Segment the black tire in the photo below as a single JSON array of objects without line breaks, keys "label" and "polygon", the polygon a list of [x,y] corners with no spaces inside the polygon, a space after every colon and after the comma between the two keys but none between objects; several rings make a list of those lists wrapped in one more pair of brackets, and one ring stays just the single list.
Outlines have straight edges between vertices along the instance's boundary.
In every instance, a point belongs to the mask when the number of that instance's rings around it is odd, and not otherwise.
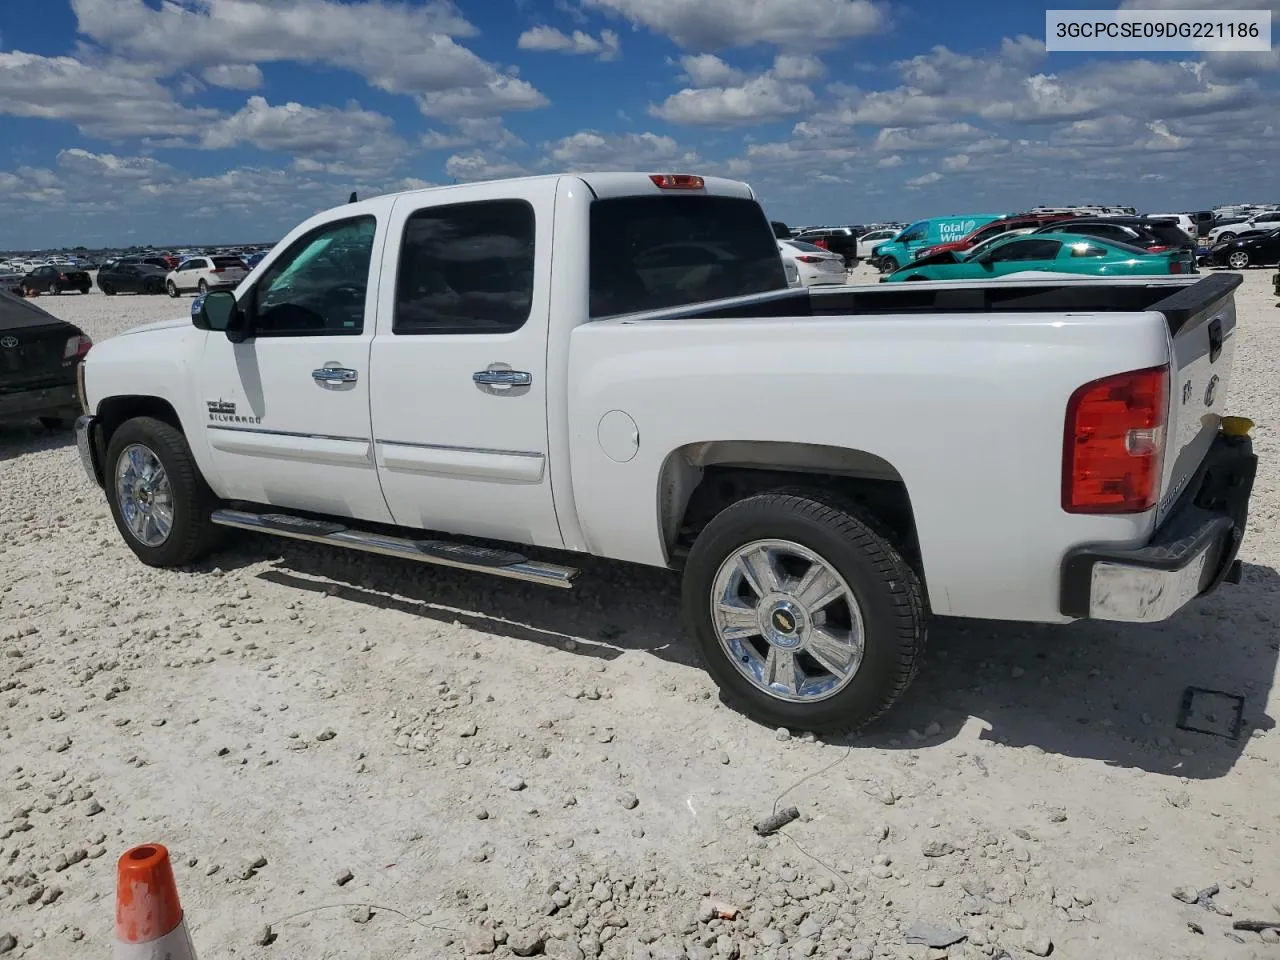
[{"label": "black tire", "polygon": [[[138,417],[125,422],[113,434],[108,445],[105,466],[106,493],[113,519],[126,543],[144,564],[155,567],[176,567],[191,563],[205,556],[218,546],[223,531],[211,522],[210,515],[219,502],[199,471],[184,435],[165,422],[149,417]],[[168,538],[159,545],[149,546],[135,536],[123,518],[116,486],[117,467],[123,451],[132,444],[141,444],[153,452],[166,470],[173,496],[173,522]]]},{"label": "black tire", "polygon": [[177,298],[180,294],[178,289],[174,281],[168,280],[165,287],[168,296],[172,298]]},{"label": "black tire", "polygon": [[208,286],[207,282],[202,278],[198,283],[198,291],[201,296],[207,294],[208,290]]},{"label": "black tire", "polygon": [[[856,515],[852,506],[829,494],[807,491],[787,491],[754,496],[736,503],[715,516],[697,538],[686,562],[683,584],[683,616],[700,658],[729,704],[760,723],[825,734],[854,732],[878,719],[899,699],[917,673],[926,641],[926,607],[920,579],[894,546]],[[723,563],[740,548],[758,539],[794,542],[818,555],[841,576],[857,600],[865,633],[863,658],[850,683],[826,699],[794,702],[774,697],[747,680],[720,645],[710,609],[716,578]]]},{"label": "black tire", "polygon": [[91,290],[91,286],[86,284],[80,287],[79,290],[82,295],[88,295]]},{"label": "black tire", "polygon": [[116,294],[116,290],[110,282],[100,283],[100,287],[104,295],[109,296],[113,296]]}]

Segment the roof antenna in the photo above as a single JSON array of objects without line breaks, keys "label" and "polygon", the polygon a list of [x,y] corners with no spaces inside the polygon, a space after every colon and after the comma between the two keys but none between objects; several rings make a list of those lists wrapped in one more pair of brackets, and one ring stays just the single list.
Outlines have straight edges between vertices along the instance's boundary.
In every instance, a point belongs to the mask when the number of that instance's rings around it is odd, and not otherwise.
[{"label": "roof antenna", "polygon": [[353,203],[357,202],[357,191],[352,191],[349,198],[348,203]]}]

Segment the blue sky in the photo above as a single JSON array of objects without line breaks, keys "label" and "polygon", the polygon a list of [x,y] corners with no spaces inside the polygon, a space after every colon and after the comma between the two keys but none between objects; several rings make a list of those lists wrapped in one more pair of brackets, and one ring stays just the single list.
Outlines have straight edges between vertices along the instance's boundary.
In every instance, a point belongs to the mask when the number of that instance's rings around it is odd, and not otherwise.
[{"label": "blue sky", "polygon": [[[1280,166],[1273,161],[1280,125],[1280,48],[1264,54],[1047,54],[1043,44],[1045,6],[1016,0],[877,2],[870,0],[5,0],[0,29],[0,250],[79,244],[220,242],[276,238],[301,218],[344,200],[353,188],[363,195],[496,176],[587,169],[687,170],[739,177],[755,185],[772,217],[792,222],[855,222],[1013,209],[1038,203],[1109,202],[1165,213],[1241,201],[1280,201]],[[1175,0],[1127,0],[1125,6],[1167,8],[1215,5]],[[1233,0],[1231,6],[1276,10],[1280,0]],[[1099,1],[1053,0],[1053,8],[1097,8]]]}]

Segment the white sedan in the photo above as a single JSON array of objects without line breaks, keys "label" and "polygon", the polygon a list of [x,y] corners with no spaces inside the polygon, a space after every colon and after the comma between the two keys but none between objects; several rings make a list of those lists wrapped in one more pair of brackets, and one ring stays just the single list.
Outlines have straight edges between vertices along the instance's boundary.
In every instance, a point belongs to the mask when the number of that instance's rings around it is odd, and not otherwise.
[{"label": "white sedan", "polygon": [[890,241],[901,231],[897,229],[877,229],[861,235],[857,238],[856,249],[857,257],[860,261],[870,259],[876,246]]},{"label": "white sedan", "polygon": [[791,261],[797,269],[800,287],[825,284],[844,284],[846,280],[846,270],[842,256],[807,242],[796,240],[779,240],[778,246],[784,262]]},{"label": "white sedan", "polygon": [[166,276],[166,290],[170,297],[177,297],[186,292],[194,292],[202,294],[214,289],[233,289],[248,275],[249,270],[239,257],[221,256],[195,256],[184,261]]}]

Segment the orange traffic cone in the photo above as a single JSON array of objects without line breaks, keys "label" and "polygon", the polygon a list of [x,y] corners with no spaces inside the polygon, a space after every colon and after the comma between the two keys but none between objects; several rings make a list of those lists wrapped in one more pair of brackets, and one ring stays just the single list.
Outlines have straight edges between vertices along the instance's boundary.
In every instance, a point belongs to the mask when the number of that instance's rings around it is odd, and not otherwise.
[{"label": "orange traffic cone", "polygon": [[196,954],[186,926],[167,849],[161,844],[149,844],[131,848],[121,856],[117,864],[116,937],[115,960],[196,960]]}]

